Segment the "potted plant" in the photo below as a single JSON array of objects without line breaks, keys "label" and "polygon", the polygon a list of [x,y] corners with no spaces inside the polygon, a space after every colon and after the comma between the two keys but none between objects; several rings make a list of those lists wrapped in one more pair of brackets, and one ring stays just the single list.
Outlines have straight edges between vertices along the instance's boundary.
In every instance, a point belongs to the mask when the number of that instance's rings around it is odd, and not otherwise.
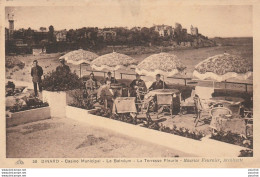
[{"label": "potted plant", "polygon": [[53,71],[52,72],[45,75],[43,80],[42,82],[43,90],[42,94],[43,98],[43,100],[48,102],[50,106],[51,112],[51,116],[54,117],[65,117],[66,115],[66,110],[67,100],[66,91],[77,89],[79,89],[83,87],[83,83],[81,79],[75,74],[77,73],[66,73],[66,75],[58,73],[59,72]]}]

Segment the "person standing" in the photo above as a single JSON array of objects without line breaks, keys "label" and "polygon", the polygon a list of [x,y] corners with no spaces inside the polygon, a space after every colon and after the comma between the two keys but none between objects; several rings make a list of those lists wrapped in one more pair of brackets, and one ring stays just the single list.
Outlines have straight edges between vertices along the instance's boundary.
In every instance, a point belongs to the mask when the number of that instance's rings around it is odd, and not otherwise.
[{"label": "person standing", "polygon": [[59,62],[60,60],[60,65],[56,68],[56,72],[62,75],[63,76],[67,76],[70,72],[70,67],[69,66],[65,64],[65,59],[60,59]]},{"label": "person standing", "polygon": [[42,67],[38,65],[38,61],[36,60],[34,60],[33,63],[33,67],[31,69],[31,74],[34,87],[34,90],[35,96],[38,96],[37,86],[38,84],[39,92],[42,92],[42,87],[41,82],[42,84],[41,76],[43,75],[43,71]]}]

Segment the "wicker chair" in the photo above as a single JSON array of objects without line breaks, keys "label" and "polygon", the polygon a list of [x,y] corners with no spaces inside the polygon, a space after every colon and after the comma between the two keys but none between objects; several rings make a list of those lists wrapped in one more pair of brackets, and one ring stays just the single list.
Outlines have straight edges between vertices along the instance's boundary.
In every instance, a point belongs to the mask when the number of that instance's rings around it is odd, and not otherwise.
[{"label": "wicker chair", "polygon": [[196,117],[194,121],[195,123],[195,128],[200,120],[201,122],[202,116],[206,114],[206,116],[209,120],[210,116],[211,118],[210,113],[211,107],[206,107],[205,104],[202,104],[200,99],[198,95],[196,94],[194,98],[195,110]]},{"label": "wicker chair", "polygon": [[172,94],[158,94],[157,97],[157,106],[158,104],[157,113],[157,119],[159,115],[159,108],[162,107],[164,109],[168,109],[170,112],[172,118],[173,114],[172,112],[173,108],[173,99]]}]

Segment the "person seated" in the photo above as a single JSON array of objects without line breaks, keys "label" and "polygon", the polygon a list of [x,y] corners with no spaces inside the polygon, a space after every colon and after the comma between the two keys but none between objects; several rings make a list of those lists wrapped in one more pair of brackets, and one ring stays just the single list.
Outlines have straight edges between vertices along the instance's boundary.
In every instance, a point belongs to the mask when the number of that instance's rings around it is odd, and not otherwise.
[{"label": "person seated", "polygon": [[108,71],[107,76],[105,80],[105,84],[107,84],[107,81],[110,81],[110,83],[117,83],[117,81],[113,76],[112,78],[112,74],[113,73],[109,72]]},{"label": "person seated", "polygon": [[60,59],[59,62],[60,60],[60,65],[56,68],[56,72],[63,76],[67,76],[71,71],[70,72],[70,67],[69,66],[65,64],[65,59]]},{"label": "person seated", "polygon": [[91,72],[90,77],[86,82],[85,87],[86,85],[86,89],[95,90],[99,88],[99,86],[98,82],[95,77],[93,72],[92,74]]},{"label": "person seated", "polygon": [[98,95],[100,102],[105,104],[105,107],[111,109],[112,111],[113,104],[113,100],[114,102],[115,97],[114,93],[110,86],[111,86],[111,82],[109,79],[106,83],[106,85],[103,85],[100,89],[98,93]]},{"label": "person seated", "polygon": [[[130,95],[131,97],[135,97],[139,94],[138,93],[142,92],[146,92],[147,90],[147,88],[145,82],[142,80],[140,75],[138,74],[136,74],[136,79],[133,80],[130,85],[131,89]],[[141,98],[142,100],[144,96],[142,94]]]},{"label": "person seated", "polygon": [[94,73],[91,73],[90,76],[90,78],[86,81],[85,86],[86,91],[85,91],[87,95],[91,95],[92,96],[97,97],[97,89],[98,89],[100,85],[96,79],[95,80]]},{"label": "person seated", "polygon": [[149,88],[149,90],[166,89],[168,88],[168,87],[165,82],[161,80],[161,76],[162,75],[158,74],[156,76],[156,81],[152,83],[152,84]]}]

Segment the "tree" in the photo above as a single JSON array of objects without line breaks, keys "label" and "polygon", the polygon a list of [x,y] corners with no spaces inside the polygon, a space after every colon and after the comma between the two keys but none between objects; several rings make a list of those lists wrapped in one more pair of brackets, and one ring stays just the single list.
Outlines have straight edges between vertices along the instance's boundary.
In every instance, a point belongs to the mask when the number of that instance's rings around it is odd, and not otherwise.
[{"label": "tree", "polygon": [[40,27],[40,31],[42,32],[46,31],[46,27]]},{"label": "tree", "polygon": [[51,24],[51,26],[49,26],[48,39],[49,42],[56,42],[56,39],[54,35],[54,28]]},{"label": "tree", "polygon": [[179,23],[175,23],[174,33],[174,37],[175,37],[177,43],[179,44],[181,42],[182,38],[182,25]]}]

